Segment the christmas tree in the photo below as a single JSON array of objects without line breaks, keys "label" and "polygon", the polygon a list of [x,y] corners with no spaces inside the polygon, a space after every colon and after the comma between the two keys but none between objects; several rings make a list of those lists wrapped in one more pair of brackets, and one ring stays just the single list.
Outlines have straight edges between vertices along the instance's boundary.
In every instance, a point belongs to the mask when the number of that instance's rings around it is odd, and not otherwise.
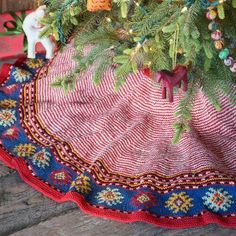
[{"label": "christmas tree", "polygon": [[[74,87],[77,75],[93,64],[96,68],[93,77],[94,85],[99,85],[103,77],[104,71],[111,65],[115,65],[114,88],[117,92],[125,82],[129,74],[141,70],[152,79],[154,86],[162,79],[163,93],[161,97],[165,98],[168,92],[170,102],[173,101],[172,88],[181,85],[181,80],[174,83],[172,78],[181,78],[181,73],[187,72],[187,83],[184,88],[185,94],[176,111],[177,121],[174,125],[176,132],[173,142],[177,143],[180,139],[182,133],[190,129],[188,124],[191,119],[191,110],[195,97],[196,92],[201,88],[215,108],[220,111],[219,95],[223,93],[235,105],[236,55],[236,0],[224,0],[214,1],[202,0],[196,1],[192,0],[154,1],[146,0],[142,1],[124,0],[89,1],[69,0],[53,0],[44,2],[48,5],[48,16],[41,21],[46,27],[41,36],[52,34],[61,46],[65,45],[70,36],[74,35],[74,45],[77,50],[75,58],[77,65],[74,71],[62,78],[56,78],[52,85],[56,87],[63,87],[66,93]],[[170,84],[165,84],[163,78],[171,80]],[[84,53],[85,47],[89,47],[88,53]]]}]

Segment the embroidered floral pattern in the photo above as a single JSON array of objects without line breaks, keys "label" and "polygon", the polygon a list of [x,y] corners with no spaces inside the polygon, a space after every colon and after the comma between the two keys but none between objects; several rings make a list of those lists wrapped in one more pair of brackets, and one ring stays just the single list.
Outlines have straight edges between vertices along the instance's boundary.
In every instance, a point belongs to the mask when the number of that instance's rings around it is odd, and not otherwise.
[{"label": "embroidered floral pattern", "polygon": [[76,190],[81,193],[86,193],[86,194],[90,192],[91,191],[90,178],[87,176],[83,174],[82,174],[78,176],[72,183],[70,187],[71,190],[74,186]]},{"label": "embroidered floral pattern", "polygon": [[7,109],[2,109],[4,110],[0,110],[0,125],[5,127],[10,126],[16,121],[16,114],[15,110]]},{"label": "embroidered floral pattern", "polygon": [[103,190],[97,194],[96,198],[97,198],[99,203],[105,203],[109,206],[120,204],[122,203],[122,201],[124,198],[117,188],[116,189],[112,189],[109,187],[108,187],[104,190]]},{"label": "embroidered floral pattern", "polygon": [[203,204],[213,211],[216,212],[217,212],[220,210],[227,211],[231,206],[234,202],[232,199],[232,197],[226,190],[225,192],[223,188],[217,189],[209,188],[209,190],[205,195],[205,196],[201,198],[204,200]]},{"label": "embroidered floral pattern", "polygon": [[[149,212],[154,215],[163,216],[171,218],[177,213],[187,213],[191,218],[193,214],[197,214],[205,211],[207,207],[211,211],[215,212],[222,211],[227,212],[234,203],[233,198],[233,190],[231,195],[222,188],[217,189],[209,188],[206,192],[204,196],[201,195],[203,204],[194,204],[194,211],[188,212],[193,208],[194,199],[199,200],[199,194],[201,194],[203,189],[194,191],[193,189],[180,191],[175,189],[171,194],[169,193],[160,194],[160,201],[158,197],[159,194],[149,189],[137,189],[132,190],[121,187],[103,187],[95,182],[91,174],[85,173],[78,175],[72,169],[65,167],[63,163],[54,162],[53,155],[48,149],[39,147],[37,144],[28,142],[18,143],[21,140],[29,140],[23,130],[16,122],[17,116],[17,101],[13,100],[12,97],[18,97],[18,92],[8,98],[5,94],[14,93],[21,85],[14,84],[0,88],[0,94],[3,95],[0,101],[0,125],[5,127],[0,134],[2,145],[10,143],[14,150],[15,156],[27,157],[27,163],[30,159],[30,164],[34,166],[33,170],[35,175],[43,173],[45,176],[45,182],[54,185],[59,191],[66,192],[68,188],[81,194],[88,194],[89,204],[102,207],[111,208],[127,212]],[[27,72],[22,69],[13,68],[13,74],[18,82],[28,81],[32,78],[31,73]],[[29,68],[36,69],[41,67],[45,62],[41,59],[36,60],[28,60],[26,63]],[[181,219],[187,215],[180,214]],[[162,202],[161,196],[167,201]],[[169,198],[165,198],[166,194]]]},{"label": "embroidered floral pattern", "polygon": [[18,145],[14,148],[14,152],[19,156],[24,157],[28,157],[32,156],[35,152],[36,151],[36,147],[31,144],[20,144]]},{"label": "embroidered floral pattern", "polygon": [[18,138],[20,131],[15,125],[11,127],[5,131],[2,135],[2,137],[8,139],[13,140]]},{"label": "embroidered floral pattern", "polygon": [[26,64],[29,68],[36,69],[43,66],[44,64],[44,60],[42,59],[28,59],[26,62]]},{"label": "embroidered floral pattern", "polygon": [[143,206],[147,208],[149,208],[155,205],[156,205],[157,201],[155,196],[150,192],[143,192],[136,194],[132,199],[131,201],[133,205],[139,207]]},{"label": "embroidered floral pattern", "polygon": [[11,108],[15,108],[17,104],[17,101],[10,99],[5,99],[1,101],[0,102],[0,108],[11,109]]},{"label": "embroidered floral pattern", "polygon": [[32,160],[33,164],[38,166],[39,167],[44,169],[45,168],[47,167],[45,166],[49,166],[50,158],[51,157],[50,153],[46,151],[47,150],[43,148],[42,150],[36,153],[32,156]]},{"label": "embroidered floral pattern", "polygon": [[33,75],[29,72],[23,69],[19,68],[14,68],[14,72],[13,70],[12,74],[14,77],[16,81],[16,82],[20,82],[21,83],[29,80],[32,76]]},{"label": "embroidered floral pattern", "polygon": [[0,91],[2,91],[6,94],[11,94],[15,92],[18,86],[15,84],[14,84],[0,88]]},{"label": "embroidered floral pattern", "polygon": [[51,179],[54,185],[65,185],[70,183],[71,182],[71,178],[72,178],[69,172],[68,172],[64,169],[60,169],[62,170],[57,170],[53,171],[50,175],[50,179]]},{"label": "embroidered floral pattern", "polygon": [[166,207],[173,211],[174,213],[178,213],[180,211],[187,213],[189,209],[194,205],[191,203],[193,199],[189,197],[186,193],[187,192],[181,192],[179,193],[173,193],[166,202]]}]

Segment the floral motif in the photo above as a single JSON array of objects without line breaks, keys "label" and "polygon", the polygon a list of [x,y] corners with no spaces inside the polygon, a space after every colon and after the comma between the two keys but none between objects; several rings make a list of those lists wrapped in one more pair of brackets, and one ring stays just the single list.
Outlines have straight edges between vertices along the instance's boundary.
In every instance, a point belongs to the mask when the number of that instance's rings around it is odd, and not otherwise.
[{"label": "floral motif", "polygon": [[15,110],[7,109],[2,109],[4,110],[0,110],[0,125],[5,127],[10,126],[16,121],[16,114]]},{"label": "floral motif", "polygon": [[5,131],[2,135],[2,137],[8,139],[13,140],[18,138],[20,131],[15,125],[11,127]]},{"label": "floral motif", "polygon": [[96,198],[97,198],[99,203],[105,203],[109,206],[116,205],[116,204],[120,204],[122,203],[122,199],[124,199],[124,198],[117,188],[116,189],[112,189],[109,187],[108,187],[104,190],[103,190],[97,194]]},{"label": "floral motif", "polygon": [[17,101],[10,99],[5,99],[1,101],[0,102],[0,107],[3,108],[8,109],[15,108],[17,104]]},{"label": "floral motif", "polygon": [[36,69],[43,66],[44,64],[44,60],[42,59],[28,59],[25,64],[30,68],[35,69]]},{"label": "floral motif", "polygon": [[45,169],[46,166],[50,166],[49,165],[51,154],[49,152],[48,153],[44,147],[42,150],[36,153],[32,156],[32,161],[34,165],[36,165],[41,168]]},{"label": "floral motif", "polygon": [[2,91],[6,94],[11,94],[15,92],[18,86],[16,85],[18,84],[14,84],[0,88],[0,91]]},{"label": "floral motif", "polygon": [[61,170],[57,170],[53,171],[50,175],[50,178],[52,181],[54,185],[65,185],[70,183],[71,182],[71,178],[72,178],[69,172],[68,172],[64,169],[59,169]]},{"label": "floral motif", "polygon": [[138,207],[143,206],[147,208],[149,208],[153,206],[157,203],[156,197],[150,192],[140,192],[142,193],[137,193],[133,198],[132,196],[132,201],[131,199],[133,205],[138,206]]},{"label": "floral motif", "polygon": [[28,157],[32,156],[35,152],[36,151],[36,147],[31,144],[21,144],[17,145],[14,149],[14,152],[17,153],[18,156],[24,157]]},{"label": "floral motif", "polygon": [[78,192],[85,193],[87,194],[88,193],[91,191],[90,178],[87,176],[83,174],[82,174],[78,176],[72,183],[70,187],[71,190],[74,186],[75,188]]},{"label": "floral motif", "polygon": [[174,213],[178,213],[180,211],[187,213],[189,209],[194,205],[191,203],[193,199],[189,197],[186,193],[187,192],[181,192],[179,193],[173,193],[166,202],[166,207],[173,211]]},{"label": "floral motif", "polygon": [[16,81],[21,83],[29,80],[32,76],[33,75],[29,72],[23,69],[19,68],[14,68],[14,70],[12,74],[14,77]]},{"label": "floral motif", "polygon": [[204,200],[203,204],[213,211],[216,212],[217,212],[220,210],[227,211],[231,206],[234,202],[232,199],[232,197],[226,190],[225,192],[223,188],[217,189],[209,188],[209,190],[205,195],[205,196],[201,198]]}]

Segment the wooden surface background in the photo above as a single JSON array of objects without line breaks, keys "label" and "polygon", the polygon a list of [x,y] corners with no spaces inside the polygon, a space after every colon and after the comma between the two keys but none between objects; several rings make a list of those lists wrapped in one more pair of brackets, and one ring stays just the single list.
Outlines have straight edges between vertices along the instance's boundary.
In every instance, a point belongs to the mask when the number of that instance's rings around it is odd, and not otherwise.
[{"label": "wooden surface background", "polygon": [[15,236],[43,236],[47,235],[56,236],[236,236],[236,230],[223,228],[213,224],[198,228],[174,230],[159,228],[155,226],[140,222],[126,224],[110,220],[93,217],[82,212],[75,203],[69,202],[59,204],[45,197],[40,193],[35,191],[21,180],[17,172],[9,169],[0,162],[0,236],[4,236],[8,235]]},{"label": "wooden surface background", "polygon": [[25,10],[34,8],[37,4],[38,0],[0,0],[0,13],[6,12],[9,11],[14,11]]}]

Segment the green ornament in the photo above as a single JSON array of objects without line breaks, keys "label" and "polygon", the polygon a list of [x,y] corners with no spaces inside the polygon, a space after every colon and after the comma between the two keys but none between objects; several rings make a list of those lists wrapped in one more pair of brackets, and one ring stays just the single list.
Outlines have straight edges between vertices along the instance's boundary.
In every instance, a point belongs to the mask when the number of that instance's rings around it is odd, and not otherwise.
[{"label": "green ornament", "polygon": [[208,29],[212,31],[216,31],[218,27],[218,24],[214,21],[213,21],[208,25]]},{"label": "green ornament", "polygon": [[228,57],[230,52],[228,48],[224,48],[226,49],[221,50],[219,54],[219,58],[222,60],[226,59]]}]

